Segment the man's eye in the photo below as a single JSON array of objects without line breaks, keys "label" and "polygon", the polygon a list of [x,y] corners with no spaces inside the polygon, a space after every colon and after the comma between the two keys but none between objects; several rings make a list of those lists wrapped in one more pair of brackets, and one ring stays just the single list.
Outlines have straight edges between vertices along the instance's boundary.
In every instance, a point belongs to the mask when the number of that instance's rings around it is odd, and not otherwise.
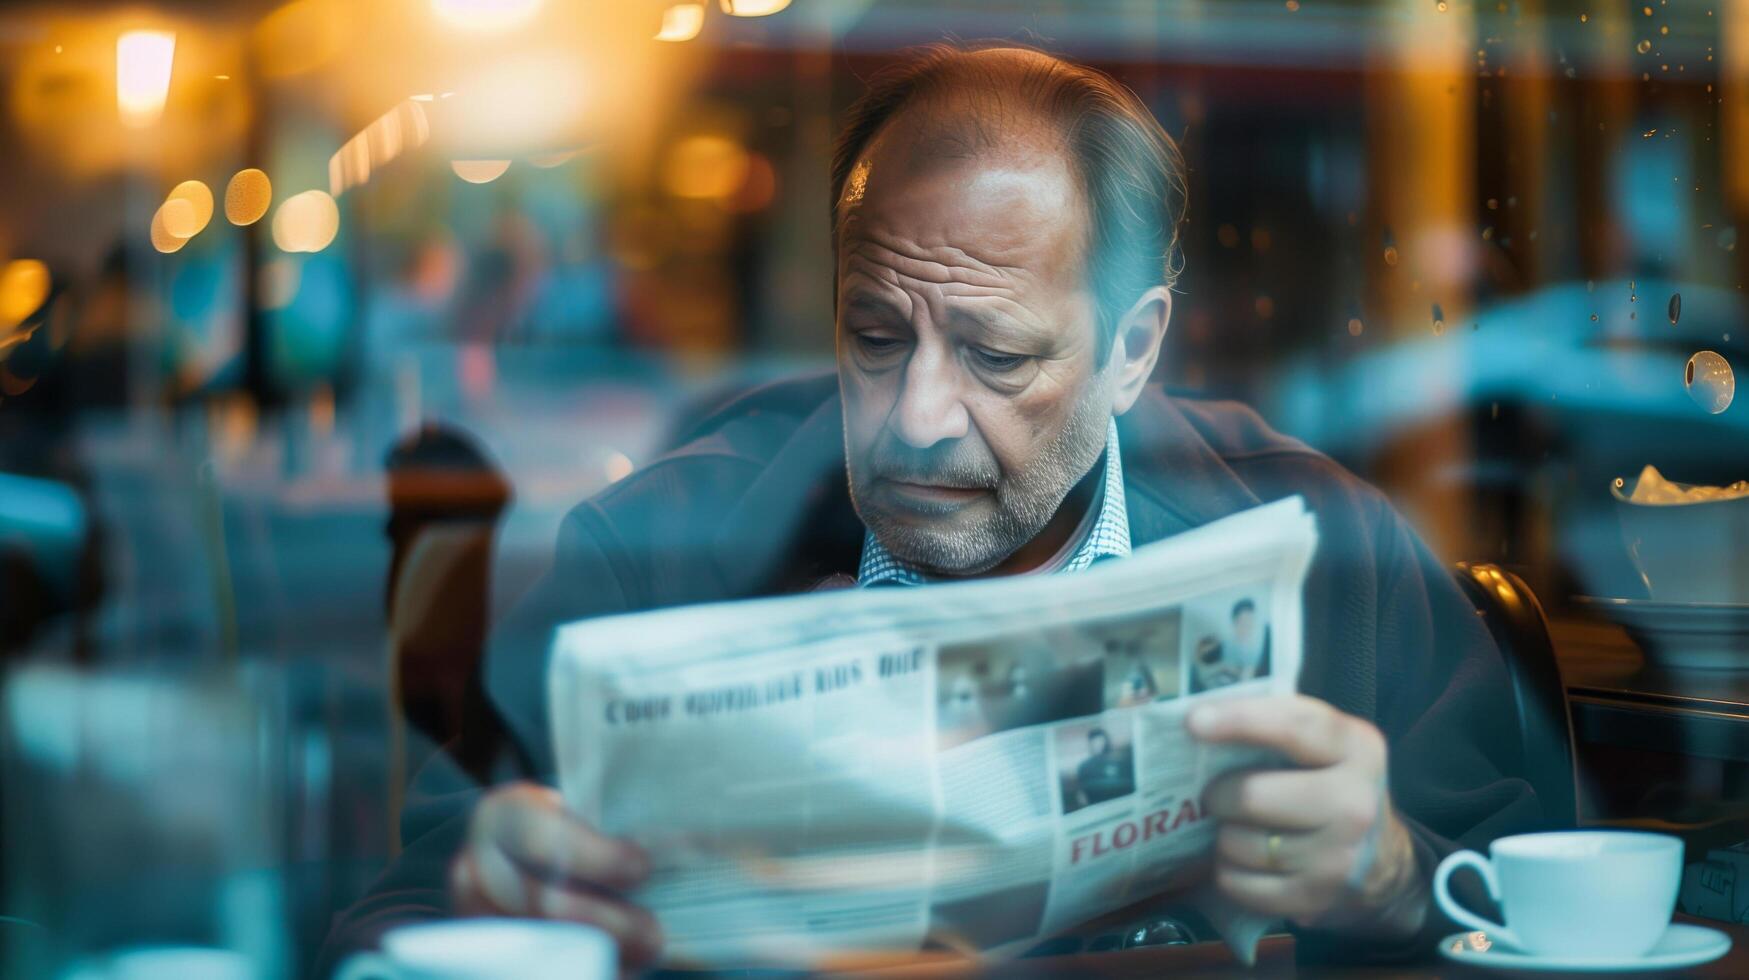
[{"label": "man's eye", "polygon": [[863,333],[857,335],[856,339],[858,344],[864,352],[875,355],[889,353],[895,350],[903,344],[898,338]]},{"label": "man's eye", "polygon": [[1000,353],[980,348],[971,348],[972,355],[981,366],[987,369],[1000,372],[1014,369],[1029,359],[1026,355]]}]

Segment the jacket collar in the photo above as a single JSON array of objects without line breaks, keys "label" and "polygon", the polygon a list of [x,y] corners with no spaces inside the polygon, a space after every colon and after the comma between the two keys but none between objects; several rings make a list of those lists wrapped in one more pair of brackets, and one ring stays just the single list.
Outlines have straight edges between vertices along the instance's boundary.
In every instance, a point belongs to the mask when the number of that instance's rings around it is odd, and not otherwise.
[{"label": "jacket collar", "polygon": [[1138,546],[1188,530],[1260,504],[1260,500],[1166,391],[1150,386],[1118,423],[1122,442],[1133,543]]},{"label": "jacket collar", "polygon": [[[807,415],[729,510],[711,545],[711,559],[729,596],[804,589],[813,581],[837,573],[855,573],[865,530],[850,504],[845,471],[841,398],[835,389]],[[1261,503],[1170,395],[1152,386],[1118,422],[1131,535],[1135,546],[1159,540]]]}]

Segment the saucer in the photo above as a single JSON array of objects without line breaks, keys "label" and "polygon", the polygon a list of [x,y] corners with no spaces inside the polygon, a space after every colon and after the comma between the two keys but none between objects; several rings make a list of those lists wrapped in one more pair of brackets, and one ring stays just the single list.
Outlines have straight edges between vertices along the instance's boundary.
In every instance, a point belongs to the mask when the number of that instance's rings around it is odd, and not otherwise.
[{"label": "saucer", "polygon": [[1639,644],[1648,661],[1670,667],[1693,669],[1749,670],[1749,604],[1688,603],[1580,596],[1574,602],[1622,626]]},{"label": "saucer", "polygon": [[1712,961],[1729,952],[1731,937],[1715,929],[1685,923],[1672,923],[1649,952],[1637,957],[1599,957],[1539,955],[1519,952],[1500,945],[1478,947],[1471,940],[1475,932],[1453,933],[1440,941],[1437,951],[1448,960],[1476,967],[1529,972],[1555,971],[1570,972],[1623,972],[1680,969]]}]

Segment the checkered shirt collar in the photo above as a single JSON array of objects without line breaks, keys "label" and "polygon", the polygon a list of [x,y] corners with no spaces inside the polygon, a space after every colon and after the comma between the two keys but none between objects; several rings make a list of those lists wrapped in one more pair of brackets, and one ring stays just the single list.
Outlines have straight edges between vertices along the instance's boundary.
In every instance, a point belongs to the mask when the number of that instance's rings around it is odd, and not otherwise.
[{"label": "checkered shirt collar", "polygon": [[[1100,510],[1096,521],[1061,571],[1077,571],[1087,568],[1099,559],[1128,556],[1132,550],[1117,427],[1114,418],[1109,420]],[[900,560],[883,547],[872,532],[866,532],[857,578],[858,587],[882,585],[922,585],[932,581],[927,574]]]}]

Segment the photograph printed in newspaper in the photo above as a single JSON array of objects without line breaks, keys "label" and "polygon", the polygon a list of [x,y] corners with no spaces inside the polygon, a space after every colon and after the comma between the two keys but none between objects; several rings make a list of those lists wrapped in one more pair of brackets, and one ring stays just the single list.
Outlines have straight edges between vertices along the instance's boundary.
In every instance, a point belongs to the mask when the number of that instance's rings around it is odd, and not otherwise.
[{"label": "photograph printed in newspaper", "polygon": [[601,618],[564,626],[554,641],[549,688],[559,785],[569,807],[605,832],[637,841],[654,859],[653,878],[634,898],[659,917],[671,965],[829,964],[849,956],[938,945],[1000,957],[1127,904],[1191,884],[1214,839],[1199,807],[1203,787],[1218,774],[1264,761],[1251,749],[1203,746],[1184,731],[1187,707],[1208,699],[1290,693],[1300,675],[1301,586],[1317,540],[1313,520],[1297,497],[1241,513],[1079,572],[910,588],[855,589]]}]

